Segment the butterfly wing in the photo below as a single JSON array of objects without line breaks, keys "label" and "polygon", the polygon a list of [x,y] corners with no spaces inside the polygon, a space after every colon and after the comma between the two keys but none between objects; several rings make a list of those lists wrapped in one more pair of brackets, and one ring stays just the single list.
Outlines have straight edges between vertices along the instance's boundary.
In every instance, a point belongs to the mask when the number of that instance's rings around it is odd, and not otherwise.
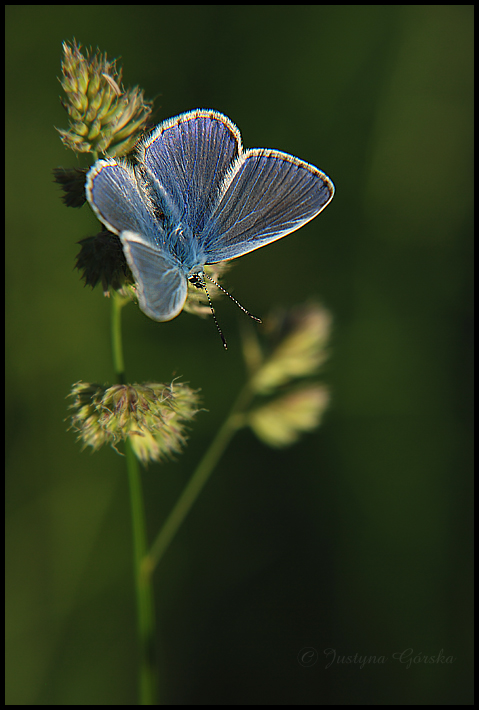
[{"label": "butterfly wing", "polygon": [[218,201],[210,215],[199,238],[208,263],[235,258],[272,242],[298,229],[319,214],[331,200],[334,194],[334,185],[327,175],[315,167],[289,154],[267,149],[250,149],[240,155],[226,178]]},{"label": "butterfly wing", "polygon": [[146,168],[160,200],[167,206],[167,212],[174,216],[176,223],[186,225],[192,238],[202,230],[205,221],[216,203],[219,190],[228,172],[242,150],[239,130],[227,117],[215,111],[198,109],[168,120],[159,125],[151,135],[143,143],[138,152],[138,160]]},{"label": "butterfly wing", "polygon": [[88,172],[86,184],[86,195],[89,203],[100,221],[116,234],[126,230],[147,235],[153,240],[158,230],[152,211],[148,209],[139,187],[137,179],[133,170],[128,164],[111,159],[97,161]]},{"label": "butterfly wing", "polygon": [[153,320],[160,321],[168,321],[177,316],[183,308],[187,295],[187,280],[179,264],[174,261],[169,254],[166,254],[156,246],[152,244],[141,235],[130,231],[123,231],[120,235],[125,255],[136,282],[139,304],[142,311]]},{"label": "butterfly wing", "polygon": [[140,309],[152,319],[159,321],[167,321],[178,315],[182,309],[187,296],[187,282],[179,264],[164,246],[164,233],[155,212],[148,188],[148,181],[142,180],[129,165],[113,160],[99,160],[90,170],[87,177],[86,192],[88,200],[101,222],[120,237],[126,259],[134,276],[137,287]]}]

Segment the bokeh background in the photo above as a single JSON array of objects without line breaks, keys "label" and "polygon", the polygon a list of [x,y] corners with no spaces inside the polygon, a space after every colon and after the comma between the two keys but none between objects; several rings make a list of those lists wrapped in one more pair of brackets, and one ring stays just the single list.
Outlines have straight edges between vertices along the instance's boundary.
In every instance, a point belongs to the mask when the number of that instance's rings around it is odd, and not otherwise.
[{"label": "bokeh background", "polygon": [[[197,107],[220,109],[240,127],[245,145],[284,149],[318,166],[333,178],[337,195],[323,214],[297,233],[237,261],[225,284],[245,306],[258,315],[316,297],[334,314],[331,356],[322,376],[334,395],[322,428],[283,452],[266,448],[247,429],[237,434],[155,575],[161,699],[166,704],[340,704],[472,704],[471,600],[472,130],[473,7],[468,5],[243,5],[7,5],[6,43],[7,501],[7,698],[7,705],[135,704],[137,658],[129,502],[124,462],[112,449],[84,453],[67,427],[65,397],[76,380],[113,382],[109,335],[109,303],[98,290],[85,289],[73,267],[78,240],[98,230],[89,208],[65,209],[50,175],[54,166],[87,165],[63,147],[53,126],[68,126],[59,98],[61,42],[73,39],[121,58],[125,85],[140,85],[155,102],[157,121]],[[155,534],[228,411],[244,379],[239,332],[242,313],[226,299],[216,309],[230,348],[225,354],[213,324],[185,313],[167,325],[152,322],[131,304],[124,312],[126,366],[130,381],[182,379],[201,389],[205,408],[193,426],[188,447],[178,461],[148,467],[143,476],[151,538]],[[316,664],[302,667],[297,658],[304,647],[314,649]]]}]

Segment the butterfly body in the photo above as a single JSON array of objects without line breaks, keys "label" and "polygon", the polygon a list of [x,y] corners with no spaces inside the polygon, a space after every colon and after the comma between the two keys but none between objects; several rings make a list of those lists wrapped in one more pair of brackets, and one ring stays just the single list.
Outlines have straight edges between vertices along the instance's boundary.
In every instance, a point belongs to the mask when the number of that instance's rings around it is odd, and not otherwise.
[{"label": "butterfly body", "polygon": [[159,321],[170,320],[180,313],[186,300],[188,279],[202,275],[205,265],[235,258],[276,240],[297,229],[315,217],[333,199],[334,187],[330,179],[317,168],[289,154],[267,149],[243,149],[239,130],[227,117],[215,111],[198,109],[162,122],[140,145],[134,165],[115,159],[98,160],[87,175],[86,196],[101,222],[120,237],[125,255],[136,281],[140,307],[149,317]]}]

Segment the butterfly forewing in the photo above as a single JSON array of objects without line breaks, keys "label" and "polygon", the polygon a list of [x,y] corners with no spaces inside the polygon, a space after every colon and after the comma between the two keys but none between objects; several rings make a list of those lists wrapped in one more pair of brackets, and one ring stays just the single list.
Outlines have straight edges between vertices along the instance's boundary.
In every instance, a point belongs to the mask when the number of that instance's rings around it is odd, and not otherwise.
[{"label": "butterfly forewing", "polygon": [[196,110],[163,122],[144,143],[139,152],[139,160],[143,162],[154,178],[160,192],[166,194],[173,204],[172,208],[178,216],[177,218],[194,237],[202,230],[204,224],[217,200],[218,192],[231,166],[240,153],[240,134],[235,125],[224,116],[213,111]]},{"label": "butterfly forewing", "polygon": [[204,249],[208,256],[207,263],[214,263],[221,260],[235,258],[276,240],[296,230],[319,214],[333,197],[334,187],[329,178],[315,167],[288,154],[271,150],[254,149],[245,152],[238,160],[225,184],[225,188],[200,237]]},{"label": "butterfly forewing", "polygon": [[133,170],[129,167],[114,160],[99,160],[88,173],[86,188],[87,198],[101,222],[107,226],[110,230],[118,234],[125,230],[130,230],[147,235],[151,235],[156,231],[153,216],[142,198]]}]

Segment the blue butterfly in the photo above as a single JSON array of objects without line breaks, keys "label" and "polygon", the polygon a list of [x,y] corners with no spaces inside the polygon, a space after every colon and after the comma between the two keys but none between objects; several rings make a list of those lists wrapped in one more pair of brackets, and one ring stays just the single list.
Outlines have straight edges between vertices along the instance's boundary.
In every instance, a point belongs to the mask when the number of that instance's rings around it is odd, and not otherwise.
[{"label": "blue butterfly", "polygon": [[266,149],[243,149],[239,130],[227,117],[213,110],[197,109],[164,121],[139,146],[134,164],[114,159],[103,159],[96,162],[87,174],[86,197],[101,222],[121,239],[124,253],[136,283],[140,309],[155,321],[169,321],[181,312],[186,301],[188,280],[195,285],[203,283],[204,266],[238,257],[274,241],[298,229],[319,214],[331,202],[335,188],[329,177],[312,165],[284,152]]}]

